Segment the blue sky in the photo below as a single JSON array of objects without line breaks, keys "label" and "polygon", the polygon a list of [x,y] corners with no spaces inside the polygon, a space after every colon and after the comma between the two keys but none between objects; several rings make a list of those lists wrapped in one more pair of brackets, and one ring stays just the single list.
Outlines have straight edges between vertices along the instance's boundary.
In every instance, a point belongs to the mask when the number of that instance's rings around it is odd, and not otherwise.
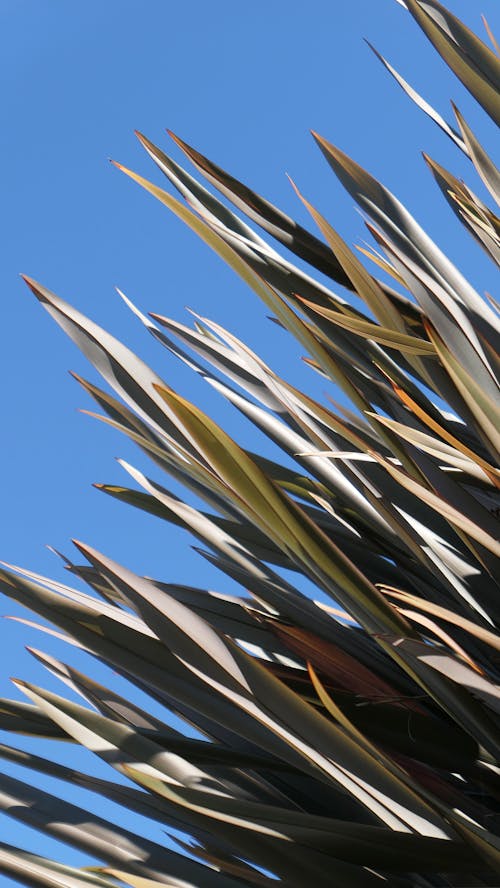
[{"label": "blue sky", "polygon": [[[303,366],[284,335],[265,320],[265,310],[183,225],[109,164],[109,156],[160,182],[158,175],[133,135],[135,127],[169,151],[166,126],[312,229],[284,173],[289,172],[305,194],[352,243],[365,238],[361,219],[322,159],[308,132],[313,128],[347,152],[389,186],[482,292],[493,287],[491,273],[478,247],[460,233],[421,158],[422,149],[483,193],[464,157],[401,93],[362,40],[366,36],[435,107],[451,120],[449,101],[452,97],[488,147],[493,148],[494,128],[441,62],[405,10],[393,0],[312,0],[254,0],[251,4],[122,0],[73,4],[63,0],[6,0],[0,5],[1,129],[2,224],[1,303],[3,339],[0,355],[4,422],[1,449],[3,515],[0,558],[64,579],[64,573],[45,543],[71,553],[70,537],[82,539],[135,570],[168,580],[226,589],[227,583],[192,553],[188,536],[106,498],[91,487],[94,481],[122,482],[125,478],[114,456],[145,466],[134,450],[114,433],[76,411],[92,405],[66,371],[71,369],[98,381],[84,359],[42,311],[19,278],[20,271],[32,275],[129,344],[167,380],[217,418],[236,435],[249,433],[225,407],[149,337],[113,292],[117,285],[142,308],[185,320],[186,305],[230,328],[287,377],[321,395],[322,387]],[[15,696],[7,678],[16,675],[59,690],[24,651],[26,642],[67,658],[67,649],[20,625],[1,620],[2,660],[0,695]],[[477,31],[481,31],[480,12],[500,31],[497,0],[449,0],[448,7]],[[0,816],[1,836],[35,850],[63,852]],[[8,601],[1,599],[1,614],[21,614]],[[67,849],[65,860],[82,860]]]}]

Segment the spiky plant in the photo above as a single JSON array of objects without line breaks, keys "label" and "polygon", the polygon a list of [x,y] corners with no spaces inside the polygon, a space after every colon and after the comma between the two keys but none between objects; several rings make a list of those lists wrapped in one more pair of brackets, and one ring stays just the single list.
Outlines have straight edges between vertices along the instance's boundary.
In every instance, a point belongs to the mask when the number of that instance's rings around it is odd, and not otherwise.
[{"label": "spiky plant", "polygon": [[[139,888],[161,885],[225,888],[272,885],[277,878],[286,886],[495,886],[500,880],[499,796],[500,612],[498,520],[499,465],[498,317],[387,189],[325,139],[315,136],[326,160],[362,209],[377,246],[370,257],[395,279],[397,290],[376,279],[324,218],[302,198],[325,240],[318,239],[179,139],[173,139],[208,182],[268,234],[313,267],[365,300],[366,315],[284,258],[243,220],[142,135],[143,146],[185,202],[127,170],[123,170],[194,230],[239,274],[308,353],[307,363],[352,399],[352,410],[318,402],[281,378],[241,341],[205,318],[188,327],[162,316],[140,317],[157,341],[187,363],[290,457],[283,466],[236,443],[197,407],[186,401],[119,342],[38,283],[27,281],[40,302],[94,364],[120,400],[80,379],[111,425],[129,437],[167,473],[205,501],[209,511],[196,509],[126,464],[136,487],[102,486],[105,493],[192,531],[201,542],[200,553],[243,587],[239,596],[144,579],[80,542],[84,565],[67,562],[68,570],[91,588],[86,593],[18,568],[1,571],[1,590],[56,626],[71,643],[89,652],[178,717],[175,728],[48,654],[35,654],[44,666],[85,698],[90,707],[18,681],[30,703],[1,700],[0,726],[16,733],[81,743],[130,781],[99,778],[5,745],[2,758],[90,790],[192,838],[177,851],[131,833],[12,777],[0,776],[0,806],[19,820],[84,850],[106,865],[97,871],[79,870],[2,844],[0,868],[27,885],[110,888],[117,880]],[[500,58],[435,0],[405,0],[409,11],[448,64],[496,123],[500,123]],[[500,255],[500,219],[469,187],[428,158],[430,168],[453,211],[496,263]],[[383,60],[400,84],[464,152],[496,201],[500,198],[500,174],[457,109],[454,130]],[[282,567],[311,580],[328,604],[319,603],[282,577]],[[194,725],[203,739],[191,739],[182,724]]]}]

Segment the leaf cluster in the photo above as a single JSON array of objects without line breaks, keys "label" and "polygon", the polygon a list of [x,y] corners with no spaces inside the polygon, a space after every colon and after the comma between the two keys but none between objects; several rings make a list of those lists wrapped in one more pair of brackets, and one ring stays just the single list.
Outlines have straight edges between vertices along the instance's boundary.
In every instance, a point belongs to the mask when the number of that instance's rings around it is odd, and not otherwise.
[{"label": "leaf cluster", "polygon": [[[91,361],[114,394],[78,379],[99,407],[99,418],[134,441],[166,475],[162,485],[124,462],[131,486],[99,485],[100,491],[193,533],[201,555],[240,585],[241,593],[229,595],[138,576],[93,548],[76,542],[85,563],[66,560],[68,570],[87,591],[8,565],[0,572],[0,590],[57,627],[49,630],[96,657],[178,717],[175,728],[65,663],[33,649],[37,661],[82,697],[85,705],[17,680],[29,703],[0,700],[0,727],[16,734],[81,744],[129,780],[102,779],[3,744],[0,758],[84,788],[192,838],[175,850],[137,835],[1,772],[0,808],[19,820],[82,849],[106,864],[97,871],[78,870],[1,844],[0,869],[28,886],[110,887],[120,881],[137,888],[162,885],[234,888],[279,884],[299,888],[313,880],[318,887],[497,886],[500,872],[500,681],[498,500],[500,419],[498,375],[499,319],[495,304],[482,298],[389,190],[326,139],[314,135],[327,163],[362,210],[377,248],[362,251],[384,272],[380,281],[323,216],[296,190],[322,237],[307,230],[177,137],[173,140],[206,184],[139,133],[140,142],[179,196],[119,166],[207,243],[260,297],[275,320],[304,347],[306,363],[351,399],[351,409],[317,401],[285,380],[228,330],[201,316],[190,327],[158,314],[146,317],[123,297],[158,343],[197,373],[283,451],[283,463],[256,454],[234,440],[198,407],[187,401],[115,338],[37,282],[26,279],[41,304]],[[457,108],[452,127],[382,58],[402,88],[439,125],[467,157],[489,192],[489,204],[430,157],[426,160],[451,209],[495,264],[500,256],[500,173]],[[435,0],[405,0],[405,6],[448,65],[496,123],[500,123],[500,57]],[[207,508],[186,503],[170,491],[169,479],[182,482]],[[315,585],[319,601],[301,591],[302,576]],[[362,299],[364,312],[351,306],[350,292]],[[195,726],[201,739],[191,739],[186,726]]]}]

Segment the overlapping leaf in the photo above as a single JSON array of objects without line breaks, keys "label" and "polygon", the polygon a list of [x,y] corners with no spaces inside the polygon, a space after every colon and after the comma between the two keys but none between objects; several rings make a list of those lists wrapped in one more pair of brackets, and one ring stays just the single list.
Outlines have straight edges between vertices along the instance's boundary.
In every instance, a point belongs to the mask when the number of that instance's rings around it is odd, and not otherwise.
[{"label": "overlapping leaf", "polygon": [[[197,888],[316,884],[371,888],[382,883],[401,888],[498,884],[500,769],[499,441],[498,316],[389,190],[326,139],[315,137],[331,167],[365,213],[378,250],[361,249],[407,291],[404,295],[373,277],[331,224],[303,198],[326,243],[177,137],[173,140],[223,200],[141,134],[140,141],[182,200],[125,168],[125,172],[179,217],[254,290],[279,324],[301,343],[307,361],[329,385],[327,406],[286,381],[225,327],[197,314],[192,328],[157,311],[151,319],[119,293],[159,344],[195,372],[283,451],[282,459],[261,456],[232,438],[113,337],[44,287],[27,280],[40,302],[91,361],[120,400],[78,377],[105,415],[98,417],[136,443],[160,471],[186,487],[196,504],[172,495],[168,485],[119,460],[138,489],[113,483],[95,486],[117,499],[185,528],[203,544],[196,551],[241,586],[237,593],[225,594],[138,576],[88,545],[77,544],[86,564],[63,560],[68,571],[87,591],[9,565],[0,571],[0,590],[57,627],[27,623],[88,653],[155,701],[156,713],[46,653],[31,649],[38,663],[83,699],[85,706],[23,681],[15,683],[32,701],[0,700],[0,727],[13,734],[83,745],[123,777],[101,778],[7,743],[0,746],[0,759],[69,783],[191,838],[176,838],[180,854],[4,774],[0,774],[0,807],[14,818],[79,848],[104,864],[89,871],[75,869],[0,844],[0,871],[28,885],[110,888],[117,880],[136,888]],[[488,201],[499,197],[499,172],[470,125],[456,109],[458,133],[380,56],[405,93],[466,153],[490,195],[484,199],[436,161],[426,160],[454,214],[496,263],[500,256],[500,224]],[[498,123],[500,65],[497,56],[436,0],[401,0],[449,66]],[[347,289],[347,299],[277,252],[240,213],[306,263]],[[339,384],[354,409],[335,404],[331,384]],[[350,306],[349,290],[361,297],[367,312]],[[303,576],[314,588],[304,592]]]}]

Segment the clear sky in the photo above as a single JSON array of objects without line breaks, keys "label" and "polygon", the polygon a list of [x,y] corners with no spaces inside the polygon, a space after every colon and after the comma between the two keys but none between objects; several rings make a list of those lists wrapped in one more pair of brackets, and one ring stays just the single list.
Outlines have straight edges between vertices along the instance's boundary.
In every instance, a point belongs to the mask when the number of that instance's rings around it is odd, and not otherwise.
[{"label": "clear sky", "polygon": [[[154,342],[115,296],[116,284],[144,311],[156,311],[186,322],[186,304],[238,334],[284,375],[320,394],[323,388],[300,363],[286,336],[265,319],[266,311],[181,223],[107,163],[110,156],[163,184],[132,133],[136,127],[169,152],[166,126],[312,229],[284,174],[288,171],[306,195],[352,243],[365,238],[361,219],[325,164],[308,131],[313,128],[354,157],[394,191],[481,291],[494,288],[491,272],[480,251],[453,220],[421,157],[422,149],[483,193],[468,163],[442,133],[408,101],[362,40],[366,36],[443,115],[451,120],[450,97],[492,151],[495,133],[492,125],[441,62],[406,11],[393,0],[255,0],[251,3],[153,0],[1,0],[0,5],[1,130],[0,141],[2,260],[0,267],[2,334],[0,358],[4,426],[0,441],[2,480],[1,559],[66,579],[57,560],[43,546],[48,543],[70,554],[70,537],[78,537],[139,572],[204,587],[226,588],[228,584],[191,551],[189,536],[104,497],[90,486],[95,481],[128,483],[113,458],[121,455],[142,468],[147,463],[118,435],[76,411],[92,405],[66,371],[71,369],[99,381],[75,348],[43,312],[19,278],[20,271],[33,276],[128,343],[167,380],[248,442],[248,432],[222,404]],[[23,650],[27,642],[88,668],[74,653],[21,625],[1,620],[0,695],[16,696],[7,679],[13,674],[61,690]],[[0,815],[0,838],[79,863],[83,858],[37,837]],[[448,0],[448,7],[482,35],[481,11],[499,34],[498,0]],[[95,798],[73,794],[91,808],[102,810]],[[3,598],[0,614],[22,613]],[[75,759],[92,769],[91,756]]]}]

